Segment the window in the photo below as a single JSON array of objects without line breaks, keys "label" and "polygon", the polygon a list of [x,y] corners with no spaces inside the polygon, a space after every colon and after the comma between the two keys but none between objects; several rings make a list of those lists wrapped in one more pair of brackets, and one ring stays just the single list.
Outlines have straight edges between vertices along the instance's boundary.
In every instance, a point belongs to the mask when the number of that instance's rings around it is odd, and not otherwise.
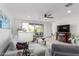
[{"label": "window", "polygon": [[22,29],[27,31],[28,33],[28,28],[29,24],[27,23],[23,23],[22,25]]},{"label": "window", "polygon": [[35,25],[35,31],[39,32],[37,33],[43,32],[43,26],[41,25]]},{"label": "window", "polygon": [[25,30],[27,31],[25,32],[43,32],[43,25],[41,24],[36,24],[26,23],[22,23],[22,29]]},{"label": "window", "polygon": [[43,32],[43,26],[44,28],[43,24],[39,24],[31,23],[22,23],[22,29],[27,32],[34,32],[36,34],[40,34],[40,36]]}]

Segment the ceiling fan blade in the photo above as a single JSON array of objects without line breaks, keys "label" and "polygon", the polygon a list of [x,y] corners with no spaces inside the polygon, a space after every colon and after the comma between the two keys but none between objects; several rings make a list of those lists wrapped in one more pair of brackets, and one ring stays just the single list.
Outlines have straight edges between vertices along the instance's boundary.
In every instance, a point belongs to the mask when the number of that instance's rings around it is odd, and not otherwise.
[{"label": "ceiling fan blade", "polygon": [[65,5],[65,7],[69,7],[73,5],[73,3],[69,3]]},{"label": "ceiling fan blade", "polygon": [[53,17],[46,17],[49,18],[55,18]]},{"label": "ceiling fan blade", "polygon": [[52,14],[48,14],[48,16],[52,16]]}]

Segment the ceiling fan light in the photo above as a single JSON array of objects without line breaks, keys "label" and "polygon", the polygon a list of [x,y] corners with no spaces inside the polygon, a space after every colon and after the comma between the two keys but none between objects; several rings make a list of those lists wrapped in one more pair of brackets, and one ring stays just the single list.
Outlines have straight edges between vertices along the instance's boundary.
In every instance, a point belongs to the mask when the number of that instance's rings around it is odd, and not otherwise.
[{"label": "ceiling fan light", "polygon": [[71,10],[68,10],[67,13],[70,14],[71,12]]},{"label": "ceiling fan light", "polygon": [[49,18],[44,18],[44,20],[47,20]]}]

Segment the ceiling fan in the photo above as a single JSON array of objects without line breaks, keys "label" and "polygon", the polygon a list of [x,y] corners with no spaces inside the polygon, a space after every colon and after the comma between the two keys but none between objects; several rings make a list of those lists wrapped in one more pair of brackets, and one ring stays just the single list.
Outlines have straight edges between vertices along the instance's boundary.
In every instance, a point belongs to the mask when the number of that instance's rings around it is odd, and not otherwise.
[{"label": "ceiling fan", "polygon": [[51,13],[45,13],[39,18],[37,18],[45,21],[49,21],[49,20],[54,18]]},{"label": "ceiling fan", "polygon": [[47,20],[52,19],[54,18],[51,13],[47,13],[43,14],[43,15],[42,19],[45,20],[49,21]]}]

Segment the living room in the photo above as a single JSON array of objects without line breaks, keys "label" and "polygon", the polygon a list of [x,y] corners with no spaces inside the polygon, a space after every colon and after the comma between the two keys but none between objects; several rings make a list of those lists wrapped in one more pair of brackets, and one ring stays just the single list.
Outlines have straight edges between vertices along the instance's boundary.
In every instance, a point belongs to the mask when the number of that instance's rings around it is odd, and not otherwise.
[{"label": "living room", "polygon": [[79,29],[78,17],[79,13],[78,11],[79,9],[79,4],[77,3],[0,3],[0,55],[3,56],[79,56],[79,52],[78,48],[79,42],[79,33],[78,35]]}]

